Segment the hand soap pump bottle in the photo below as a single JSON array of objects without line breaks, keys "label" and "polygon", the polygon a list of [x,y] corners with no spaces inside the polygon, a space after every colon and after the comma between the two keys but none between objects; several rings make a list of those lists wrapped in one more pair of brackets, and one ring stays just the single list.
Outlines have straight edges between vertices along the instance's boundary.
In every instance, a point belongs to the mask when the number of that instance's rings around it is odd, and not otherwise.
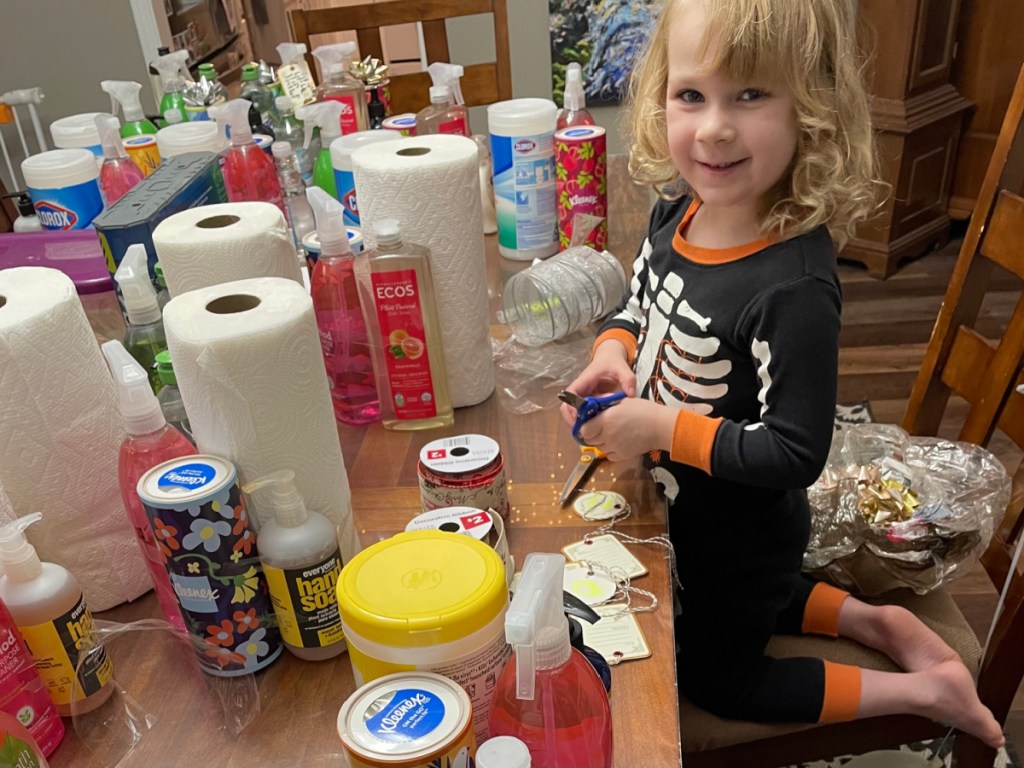
[{"label": "hand soap pump bottle", "polygon": [[464,104],[459,81],[463,74],[463,67],[443,62],[436,62],[428,66],[427,70],[434,82],[429,92],[431,104],[416,114],[416,134],[421,135],[442,133],[466,136],[470,136],[468,111]]},{"label": "hand soap pump bottle", "polygon": [[99,181],[104,203],[108,207],[112,205],[145,177],[142,171],[128,155],[124,148],[120,135],[120,126],[117,116],[100,114],[96,116],[95,121],[100,136],[104,159],[100,172]]},{"label": "hand soap pump bottle", "polygon": [[322,81],[316,92],[317,102],[332,101],[339,102],[342,106],[340,117],[340,131],[341,135],[367,130],[369,126],[364,83],[348,72],[349,63],[358,48],[353,41],[320,46],[312,50],[312,55],[319,60],[322,74]]},{"label": "hand soap pump bottle", "polygon": [[183,70],[189,57],[189,50],[183,49],[160,56],[151,64],[159,72],[162,86],[162,96],[159,107],[159,113],[168,119],[167,112],[171,111],[180,116],[180,122],[186,122],[188,118],[184,99],[185,81]]},{"label": "hand soap pump bottle", "polygon": [[280,185],[273,160],[254,142],[248,119],[250,102],[244,99],[234,99],[224,104],[209,107],[209,113],[218,123],[225,122],[230,126],[231,145],[223,159],[222,168],[228,200],[232,202],[261,201],[274,204],[287,216]]},{"label": "hand soap pump bottle", "polygon": [[43,228],[35,212],[31,197],[26,193],[17,194],[16,205],[19,215],[15,220],[13,226],[13,232],[18,233],[41,232]]},{"label": "hand soap pump bottle", "polygon": [[198,453],[192,443],[175,428],[167,424],[159,402],[149,386],[147,374],[118,341],[109,341],[100,346],[117,387],[120,413],[124,418],[128,434],[120,446],[118,465],[118,478],[122,498],[151,578],[159,605],[168,622],[179,631],[186,632],[179,605],[146,513],[136,489],[139,480],[146,471],[165,461]]},{"label": "hand soap pump bottle", "polygon": [[346,650],[335,588],[343,565],[335,527],[324,515],[306,509],[303,499],[296,489],[294,471],[284,469],[242,487],[247,495],[265,488],[275,515],[261,527],[259,535],[259,555],[267,581],[272,602],[285,647],[298,658],[315,661],[333,658]]},{"label": "hand soap pump bottle", "polygon": [[338,198],[337,185],[330,152],[330,143],[342,135],[339,123],[343,105],[336,101],[326,101],[297,108],[294,113],[304,123],[305,135],[304,149],[308,152],[312,152],[313,132],[315,128],[319,128],[319,136],[320,148],[313,164],[312,183],[326,192],[332,197]]},{"label": "hand soap pump bottle", "polygon": [[566,82],[563,94],[563,107],[559,112],[556,119],[556,130],[581,125],[594,125],[594,119],[585,106],[585,95],[582,78],[582,68],[578,63],[573,62],[568,65],[566,73]]},{"label": "hand soap pump bottle", "polygon": [[440,325],[430,268],[430,251],[423,246],[403,242],[399,221],[392,219],[380,219],[375,224],[375,247],[357,254],[355,267],[361,305],[367,329],[384,428],[395,430],[418,430],[452,425],[454,418],[449,392]]},{"label": "hand soap pump bottle", "polygon": [[612,768],[612,724],[608,696],[600,679],[588,660],[571,646],[562,598],[565,558],[557,554],[530,553],[526,558],[520,582],[505,619],[506,638],[513,647],[514,653],[499,677],[493,698],[488,731],[490,736],[509,735],[521,739],[528,746],[534,768]]},{"label": "hand soap pump bottle", "polygon": [[0,580],[0,597],[6,605],[25,641],[60,715],[84,714],[102,705],[112,693],[112,666],[102,647],[92,648],[92,617],[78,582],[72,573],[58,564],[41,562],[34,548],[25,537],[23,529],[42,518],[39,512],[22,517],[0,529],[0,563],[4,567]]},{"label": "hand soap pump bottle", "polygon": [[344,423],[357,425],[380,421],[381,410],[367,335],[354,272],[354,257],[351,250],[341,204],[318,187],[310,187],[305,192],[314,214],[322,250],[311,275],[311,294],[336,418]]},{"label": "hand soap pump bottle", "polygon": [[156,368],[156,355],[167,349],[166,337],[156,292],[148,271],[148,257],[144,245],[136,243],[129,246],[114,276],[122,297],[127,318],[124,346],[147,374],[150,385],[155,394],[162,386]]}]

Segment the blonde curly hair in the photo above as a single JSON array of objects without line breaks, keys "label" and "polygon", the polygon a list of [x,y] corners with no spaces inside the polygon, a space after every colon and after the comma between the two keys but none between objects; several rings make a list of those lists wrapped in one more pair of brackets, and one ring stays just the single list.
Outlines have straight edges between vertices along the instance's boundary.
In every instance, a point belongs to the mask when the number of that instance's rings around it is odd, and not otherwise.
[{"label": "blonde curly hair", "polygon": [[796,236],[826,224],[840,247],[849,238],[856,223],[872,215],[888,186],[876,178],[876,161],[870,115],[854,38],[855,16],[854,0],[666,0],[661,15],[631,76],[627,113],[631,131],[629,169],[636,183],[651,184],[663,198],[676,199],[689,191],[670,157],[666,134],[666,107],[668,68],[668,32],[677,8],[684,3],[700,3],[706,18],[711,20],[703,42],[704,51],[715,50],[715,59],[708,62],[710,68],[742,83],[765,76],[785,82],[793,93],[798,119],[798,145],[787,179],[783,179],[774,198],[766,201],[762,231]]}]

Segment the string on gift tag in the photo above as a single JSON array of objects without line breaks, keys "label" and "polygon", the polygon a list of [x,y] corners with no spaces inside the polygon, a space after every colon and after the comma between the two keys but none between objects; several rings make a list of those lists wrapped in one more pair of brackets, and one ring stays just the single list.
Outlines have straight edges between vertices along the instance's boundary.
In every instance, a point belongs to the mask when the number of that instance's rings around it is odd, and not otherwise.
[{"label": "string on gift tag", "polygon": [[[654,612],[658,607],[659,603],[657,596],[650,592],[631,585],[629,575],[620,568],[613,566],[607,566],[591,561],[584,560],[579,563],[587,568],[589,577],[598,574],[606,576],[614,582],[616,590],[612,597],[600,604],[605,605],[621,604],[619,609],[611,616],[628,613]],[[634,596],[643,597],[650,601],[645,605],[633,605]]]}]

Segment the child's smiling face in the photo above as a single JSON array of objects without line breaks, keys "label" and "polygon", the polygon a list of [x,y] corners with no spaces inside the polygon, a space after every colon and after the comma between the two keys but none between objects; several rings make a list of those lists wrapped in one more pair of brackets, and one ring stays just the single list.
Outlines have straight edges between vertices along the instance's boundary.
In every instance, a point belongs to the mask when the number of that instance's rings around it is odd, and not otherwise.
[{"label": "child's smiling face", "polygon": [[715,45],[702,52],[706,21],[699,2],[682,2],[665,11],[673,14],[668,35],[668,68],[666,102],[667,141],[673,162],[680,174],[708,210],[717,209],[738,221],[760,224],[762,200],[787,173],[796,152],[798,129],[794,98],[786,84],[766,81],[738,82],[722,72],[709,71],[708,63],[715,59]]}]

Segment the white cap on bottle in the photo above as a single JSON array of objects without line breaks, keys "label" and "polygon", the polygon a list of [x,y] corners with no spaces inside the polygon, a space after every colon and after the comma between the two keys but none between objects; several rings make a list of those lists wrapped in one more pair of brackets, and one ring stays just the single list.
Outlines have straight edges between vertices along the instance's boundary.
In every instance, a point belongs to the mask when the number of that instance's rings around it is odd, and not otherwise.
[{"label": "white cap on bottle", "polygon": [[148,257],[144,244],[134,243],[128,247],[115,273],[114,278],[120,288],[129,323],[133,325],[146,325],[159,322],[161,318],[160,308],[148,269]]},{"label": "white cap on bottle", "polygon": [[117,389],[119,410],[125,420],[127,430],[130,435],[141,435],[156,431],[165,425],[166,421],[158,399],[153,392],[147,373],[137,361],[133,358],[120,341],[110,340],[101,345],[101,350],[113,377]]},{"label": "white cap on bottle", "polygon": [[431,86],[429,89],[429,96],[431,103],[436,104],[444,103],[446,104],[450,102],[451,98],[451,88],[446,85],[442,85],[438,86]]},{"label": "white cap on bottle", "polygon": [[513,736],[497,736],[489,739],[478,747],[476,755],[476,768],[531,768],[531,757],[527,745],[519,739]]}]

